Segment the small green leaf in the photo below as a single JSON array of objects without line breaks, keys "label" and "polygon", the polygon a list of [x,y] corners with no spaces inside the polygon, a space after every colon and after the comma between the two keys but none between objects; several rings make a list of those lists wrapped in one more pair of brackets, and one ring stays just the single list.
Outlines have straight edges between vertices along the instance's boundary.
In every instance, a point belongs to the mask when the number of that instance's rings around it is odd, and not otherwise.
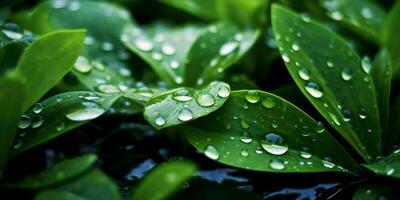
[{"label": "small green leaf", "polygon": [[132,200],[161,200],[166,199],[182,188],[182,185],[189,179],[193,176],[197,169],[196,165],[194,163],[187,161],[171,161],[161,165],[152,170],[149,174],[145,176],[143,180],[139,183],[138,187],[133,189],[133,195],[129,198]]},{"label": "small green leaf", "polygon": [[94,169],[89,172],[77,178],[70,182],[51,188],[49,189],[71,193],[84,199],[91,200],[122,200],[121,193],[120,195],[120,190],[111,178],[110,178],[103,172],[97,169]]},{"label": "small green leaf", "polygon": [[0,103],[1,101],[0,108],[0,180],[3,174],[3,169],[8,159],[8,154],[14,140],[19,119],[23,111],[23,106],[25,95],[25,89],[23,85],[20,81],[10,78],[4,77],[0,77]]},{"label": "small green leaf", "polygon": [[140,29],[134,26],[127,26],[124,30],[121,38],[125,45],[148,63],[162,80],[172,85],[180,85],[184,82],[185,64],[185,59],[190,47],[203,29],[202,27],[193,25],[180,27],[161,26],[153,25],[152,27],[145,29]]},{"label": "small green leaf", "polygon": [[159,129],[181,124],[198,118],[207,115],[221,107],[228,98],[230,94],[230,88],[228,84],[221,82],[216,82],[216,81],[198,90],[190,88],[179,88],[163,93],[158,96],[151,98],[145,105],[144,117],[154,128]]},{"label": "small green leaf", "polygon": [[300,89],[314,106],[331,124],[355,149],[365,160],[370,161],[381,155],[381,133],[377,100],[371,74],[370,75],[371,65],[368,63],[362,63],[358,55],[339,37],[334,33],[321,25],[311,20],[307,17],[302,17],[278,5],[273,5],[272,10],[272,25],[282,57],[292,77]]},{"label": "small green leaf", "polygon": [[164,3],[172,6],[185,11],[196,16],[206,20],[214,20],[218,18],[218,14],[216,8],[216,0],[159,0]]},{"label": "small green leaf", "polygon": [[16,155],[45,142],[61,135],[87,122],[100,116],[107,111],[110,107],[120,96],[119,94],[105,94],[90,92],[72,92],[60,94],[47,99],[42,102],[37,104],[30,110],[25,113],[22,117],[19,126],[19,136],[15,142],[13,154]]},{"label": "small green leaf", "polygon": [[62,200],[89,200],[78,196],[72,193],[58,190],[46,190],[41,192],[36,195],[34,200],[55,200],[53,199]]},{"label": "small green leaf", "polygon": [[85,31],[83,30],[60,30],[62,31],[57,31],[41,36],[25,49],[20,58],[17,65],[16,70],[17,75],[24,77],[26,81],[27,94],[25,99],[24,110],[28,109],[33,104],[36,102],[47,92],[54,86],[70,71],[73,64],[83,48],[83,42]]},{"label": "small green leaf", "polygon": [[220,23],[222,24],[218,24],[209,26],[206,31],[202,33],[194,43],[188,53],[186,60],[186,67],[184,79],[186,85],[192,86],[197,84],[200,85],[214,80],[220,76],[222,72],[235,63],[252,47],[258,37],[260,32],[258,30],[248,29],[243,30],[231,24]]},{"label": "small green leaf", "polygon": [[[388,130],[387,131],[389,116],[389,102],[391,90],[392,74],[391,62],[389,53],[386,49],[382,49],[376,56],[373,61],[372,66],[371,75],[372,75],[376,91],[378,106],[380,114],[380,121],[382,132],[382,143],[383,147],[388,147],[390,148],[394,141],[390,137]],[[368,62],[365,61],[366,57],[363,58],[364,62]]]},{"label": "small green leaf", "polygon": [[76,177],[81,174],[90,169],[94,163],[97,159],[97,156],[93,154],[87,154],[82,156],[81,156],[70,159],[64,160],[62,162],[58,163],[46,170],[35,175],[29,176],[18,182],[14,183],[6,184],[7,187],[18,188],[32,189],[48,187],[57,184],[64,182]]},{"label": "small green leaf", "polygon": [[400,24],[400,1],[396,1],[396,2],[390,11],[387,17],[386,17],[382,32],[382,39],[384,44],[388,49],[391,56],[392,62],[392,66],[395,79],[400,77],[400,56],[398,56],[400,51],[400,37],[398,37],[398,24]]},{"label": "small green leaf", "polygon": [[316,121],[293,105],[281,98],[268,93],[254,90],[233,91],[231,96],[220,109],[209,115],[193,122],[184,127],[184,137],[200,151],[204,152],[206,156],[219,162],[232,166],[252,170],[281,173],[330,172],[341,172],[354,173],[357,164],[335,139],[326,131],[321,123]]},{"label": "small green leaf", "polygon": [[23,40],[16,40],[8,42],[0,47],[0,74],[4,74],[8,71],[16,67],[19,59],[24,50],[29,44],[27,41]]},{"label": "small green leaf", "polygon": [[377,174],[391,177],[395,178],[400,179],[400,149],[397,149],[392,153],[388,156],[380,160],[373,164],[365,165],[364,166],[368,169],[376,173]]},{"label": "small green leaf", "polygon": [[341,22],[367,38],[371,38],[375,42],[380,43],[380,34],[386,14],[383,8],[382,8],[375,2],[368,0],[353,0],[349,1],[345,0],[320,0],[321,4],[327,11],[327,15],[334,20]]},{"label": "small green leaf", "polygon": [[359,188],[353,195],[352,200],[393,200],[398,199],[398,194],[399,188],[394,185],[383,185],[379,184],[381,185],[365,185]]}]

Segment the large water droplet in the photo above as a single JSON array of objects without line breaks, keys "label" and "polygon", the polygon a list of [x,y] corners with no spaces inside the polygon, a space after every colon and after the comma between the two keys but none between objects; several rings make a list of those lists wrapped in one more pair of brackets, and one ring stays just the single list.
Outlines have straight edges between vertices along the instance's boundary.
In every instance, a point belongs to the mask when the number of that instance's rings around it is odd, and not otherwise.
[{"label": "large water droplet", "polygon": [[298,70],[298,74],[301,79],[305,80],[309,80],[310,78],[310,71],[306,68],[302,68]]},{"label": "large water droplet", "polygon": [[218,92],[218,96],[222,98],[225,98],[229,96],[230,94],[230,89],[226,86],[221,86],[223,87],[219,88]]},{"label": "large water droplet", "polygon": [[352,70],[349,68],[344,68],[341,73],[341,76],[344,81],[350,81],[352,77]]},{"label": "large water droplet", "polygon": [[368,56],[364,56],[362,59],[361,64],[363,71],[367,74],[369,74],[371,70],[372,66],[370,59]]},{"label": "large water droplet", "polygon": [[159,115],[155,120],[155,122],[158,126],[162,126],[166,124],[166,120],[163,116]]},{"label": "large water droplet", "polygon": [[27,115],[22,115],[22,116],[18,125],[18,126],[20,129],[24,129],[28,128],[31,124],[31,118]]},{"label": "large water droplet", "polygon": [[24,31],[16,24],[14,23],[5,23],[2,27],[2,32],[9,38],[13,40],[17,40],[22,38],[23,36],[22,32]]},{"label": "large water droplet", "polygon": [[320,87],[317,83],[313,82],[308,82],[305,87],[306,91],[312,96],[316,98],[321,98],[323,95],[323,93]]},{"label": "large water droplet", "polygon": [[92,102],[84,102],[83,104],[84,108],[79,108],[81,109],[74,110],[66,115],[66,117],[72,121],[85,121],[97,118],[98,117],[104,113],[105,113],[106,110],[96,103]]},{"label": "large water droplet", "polygon": [[102,84],[98,86],[97,89],[98,91],[109,94],[119,93],[120,92],[119,88],[113,85],[107,84]]},{"label": "large water droplet", "polygon": [[92,67],[92,66],[87,58],[83,56],[79,56],[77,60],[74,65],[74,68],[78,71],[82,73],[87,73],[91,71]]},{"label": "large water droplet", "polygon": [[284,163],[281,159],[276,158],[272,158],[274,159],[271,159],[270,163],[270,167],[275,170],[283,170],[285,168],[285,164]]},{"label": "large water droplet", "polygon": [[135,40],[135,42],[134,43],[137,48],[142,51],[150,51],[152,50],[154,46],[152,42],[150,40],[142,38]]},{"label": "large water droplet", "polygon": [[226,56],[230,54],[236,50],[237,48],[238,50],[239,44],[236,42],[228,42],[224,44],[223,44],[219,51],[219,55],[224,56]]},{"label": "large water droplet", "polygon": [[207,107],[211,106],[215,104],[215,100],[213,96],[209,94],[205,94],[198,96],[196,100],[197,100],[197,102],[200,106]]},{"label": "large water droplet", "polygon": [[178,115],[178,119],[181,121],[186,122],[184,121],[189,121],[193,119],[193,115],[192,111],[191,111],[187,109],[182,109]]},{"label": "large water droplet", "polygon": [[43,109],[43,105],[40,103],[39,103],[35,104],[35,106],[33,107],[33,111],[35,114],[39,114]]},{"label": "large water droplet", "polygon": [[279,135],[275,133],[269,133],[265,135],[265,140],[261,140],[261,142],[260,142],[263,149],[270,153],[274,155],[281,155],[287,152],[288,151],[288,147],[283,145],[283,138]]},{"label": "large water droplet", "polygon": [[256,103],[260,100],[260,96],[259,96],[257,91],[253,90],[249,90],[251,91],[248,91],[245,97],[248,102],[251,103]]},{"label": "large water droplet", "polygon": [[194,97],[190,96],[189,91],[188,91],[184,89],[180,90],[179,90],[174,93],[173,98],[175,100],[181,102],[186,102],[192,100],[193,98]]},{"label": "large water droplet", "polygon": [[211,145],[207,145],[204,152],[207,157],[211,159],[215,160],[219,159],[219,153],[217,149],[215,149],[217,148]]}]

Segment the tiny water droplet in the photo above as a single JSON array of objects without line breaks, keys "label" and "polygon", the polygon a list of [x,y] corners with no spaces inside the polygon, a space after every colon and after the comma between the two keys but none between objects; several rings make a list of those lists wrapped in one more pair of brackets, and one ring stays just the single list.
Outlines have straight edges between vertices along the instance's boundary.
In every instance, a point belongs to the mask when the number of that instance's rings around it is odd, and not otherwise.
[{"label": "tiny water droplet", "polygon": [[313,82],[308,82],[305,87],[306,91],[312,96],[316,98],[321,98],[323,95],[323,93],[320,87],[317,83]]},{"label": "tiny water droplet", "polygon": [[341,124],[339,120],[335,114],[329,112],[328,114],[334,123],[338,125],[339,127]]},{"label": "tiny water droplet", "polygon": [[250,92],[249,90],[245,96],[246,100],[250,103],[254,103],[253,104],[258,102],[260,100],[260,96],[259,96],[257,91],[253,90],[250,90]]},{"label": "tiny water droplet", "polygon": [[207,145],[204,152],[207,157],[213,160],[215,160],[219,159],[219,153],[217,149],[215,149],[217,148],[211,145]]},{"label": "tiny water droplet", "polygon": [[65,8],[67,4],[67,0],[53,0],[51,3],[51,7],[55,9],[60,9]]},{"label": "tiny water droplet", "polygon": [[250,125],[244,120],[242,119],[240,122],[240,126],[244,129],[249,129]]},{"label": "tiny water droplet", "polygon": [[44,120],[42,117],[43,116],[37,115],[35,116],[33,116],[31,123],[31,127],[33,128],[37,128],[41,126],[43,124]]},{"label": "tiny water droplet", "polygon": [[169,62],[169,66],[173,69],[178,69],[180,65],[179,62],[178,62],[174,60]]},{"label": "tiny water droplet", "polygon": [[153,52],[151,55],[151,56],[154,60],[159,61],[163,59],[163,55],[157,52]]},{"label": "tiny water droplet", "polygon": [[108,52],[113,50],[114,49],[114,45],[112,43],[108,42],[103,42],[102,47],[103,50]]},{"label": "tiny water droplet", "polygon": [[373,13],[372,12],[369,8],[365,7],[363,9],[362,7],[361,14],[362,16],[367,19],[371,19],[373,17]]},{"label": "tiny water droplet", "polygon": [[352,77],[352,70],[349,68],[344,68],[341,73],[341,76],[344,81],[350,81]]},{"label": "tiny water droplet", "polygon": [[344,108],[346,109],[342,109],[343,121],[347,122],[351,121],[352,113],[350,109]]},{"label": "tiny water droplet", "polygon": [[334,65],[335,64],[331,61],[329,59],[326,63],[326,65],[330,68],[332,68]]},{"label": "tiny water droplet", "polygon": [[339,11],[334,11],[330,14],[333,19],[339,21],[343,19],[343,14]]},{"label": "tiny water droplet", "polygon": [[178,119],[181,121],[186,122],[184,121],[189,121],[193,119],[193,114],[191,110],[186,109],[182,109],[178,115]]},{"label": "tiny water droplet", "polygon": [[323,161],[322,159],[322,163],[324,167],[329,168],[333,168],[335,166],[334,162],[333,164],[331,158],[327,157],[326,158],[325,157]]},{"label": "tiny water droplet", "polygon": [[71,1],[68,7],[69,10],[75,12],[79,10],[81,6],[79,1]]},{"label": "tiny water droplet", "polygon": [[300,156],[307,159],[311,158],[313,156],[311,154],[305,151],[300,151]]},{"label": "tiny water droplet", "polygon": [[239,46],[238,42],[228,42],[224,44],[223,44],[219,51],[219,55],[222,56],[226,56],[230,54],[236,50]]},{"label": "tiny water droplet", "polygon": [[324,126],[322,122],[317,122],[316,125],[315,130],[317,133],[321,133],[325,131],[325,130]]}]

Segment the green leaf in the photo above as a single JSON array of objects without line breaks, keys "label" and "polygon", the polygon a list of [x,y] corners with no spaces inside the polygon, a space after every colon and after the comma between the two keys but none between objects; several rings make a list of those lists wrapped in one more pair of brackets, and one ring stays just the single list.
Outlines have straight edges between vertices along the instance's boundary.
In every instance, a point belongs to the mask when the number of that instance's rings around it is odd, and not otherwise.
[{"label": "green leaf", "polygon": [[398,199],[398,190],[399,188],[393,185],[365,185],[361,187],[353,194],[352,200],[393,200]]},{"label": "green leaf", "polygon": [[0,141],[0,180],[3,174],[3,169],[8,159],[8,155],[10,148],[13,143],[16,133],[18,122],[23,111],[23,101],[25,97],[25,89],[21,81],[16,80],[12,78],[4,77],[0,77],[0,103]]},{"label": "green leaf", "polygon": [[200,151],[210,158],[227,165],[252,170],[281,173],[330,172],[341,172],[354,173],[357,164],[335,139],[326,131],[321,123],[317,122],[292,104],[277,96],[265,92],[253,90],[233,91],[230,97],[221,108],[211,114],[185,126],[183,130],[185,138]]},{"label": "green leaf", "polygon": [[15,141],[13,154],[16,155],[45,142],[61,135],[87,122],[100,116],[107,111],[110,107],[120,96],[119,94],[105,94],[83,91],[77,91],[75,92],[64,93],[49,98],[40,103],[36,104],[33,108],[25,113],[22,117],[19,126],[19,136]]},{"label": "green leaf", "polygon": [[191,46],[203,29],[201,26],[197,26],[189,25],[181,27],[175,27],[158,25],[154,25],[149,28],[145,28],[141,29],[134,26],[128,26],[123,30],[122,40],[127,47],[138,55],[149,64],[161,79],[171,85],[182,85],[185,71],[185,58]]},{"label": "green leaf", "polygon": [[228,84],[221,82],[216,82],[216,81],[198,90],[191,88],[178,88],[161,94],[150,99],[145,106],[144,117],[154,128],[159,129],[181,124],[198,118],[207,115],[221,107],[228,98],[230,94],[230,88]]},{"label": "green leaf", "polygon": [[243,27],[259,27],[265,25],[266,21],[266,16],[267,9],[266,9],[269,4],[269,0],[250,0],[252,1],[244,0],[216,0],[216,4],[220,19],[229,22],[231,22]]},{"label": "green leaf", "polygon": [[[382,49],[376,56],[374,59],[372,67],[371,74],[373,78],[374,84],[376,91],[378,106],[380,114],[380,121],[382,132],[382,143],[383,147],[388,147],[390,148],[394,141],[390,137],[388,130],[387,131],[389,116],[389,102],[391,90],[392,72],[390,56],[386,49]],[[368,62],[365,57],[363,60],[364,62]]]},{"label": "green leaf", "polygon": [[220,76],[222,72],[235,63],[252,47],[258,37],[260,32],[258,30],[250,29],[241,29],[231,24],[220,23],[222,24],[218,24],[209,26],[206,31],[202,33],[194,43],[189,51],[186,60],[186,67],[184,79],[186,85],[192,86],[197,84],[200,85],[214,80]]},{"label": "green leaf", "polygon": [[382,8],[375,2],[368,0],[353,0],[349,1],[345,0],[320,0],[321,4],[327,11],[327,15],[334,20],[338,21],[349,27],[355,31],[379,44],[381,40],[380,41],[380,36],[386,14],[383,8]]},{"label": "green leaf", "polygon": [[46,190],[41,192],[36,195],[34,200],[55,200],[53,199],[62,200],[87,200],[72,193],[63,191],[55,190]]},{"label": "green leaf", "polygon": [[339,37],[328,29],[306,17],[302,17],[278,5],[273,5],[272,10],[272,24],[277,43],[284,61],[292,77],[300,89],[314,106],[331,124],[352,146],[365,160],[370,161],[381,155],[381,131],[379,121],[379,115],[376,96],[371,74],[369,74],[371,66],[367,64],[361,64],[361,60],[357,54]]},{"label": "green leaf", "polygon": [[118,187],[111,178],[110,178],[103,172],[97,169],[94,169],[89,172],[85,174],[70,182],[65,183],[65,184],[51,188],[52,190],[63,191],[74,194],[84,199],[91,200],[122,200],[119,188]]},{"label": "green leaf", "polygon": [[14,40],[16,41],[12,41],[8,42],[0,47],[0,74],[4,74],[8,71],[16,67],[19,59],[24,50],[29,44],[27,41],[21,40]]},{"label": "green leaf", "polygon": [[33,104],[38,101],[41,97],[60,81],[71,69],[83,46],[83,42],[85,31],[83,30],[60,30],[62,31],[57,31],[41,36],[25,49],[20,58],[17,65],[16,70],[17,75],[26,78],[26,84],[27,92],[25,100],[24,110],[28,109]]},{"label": "green leaf", "polygon": [[44,26],[41,24],[46,24],[47,28],[36,31],[41,33],[59,29],[74,29],[83,28],[87,30],[87,35],[85,39],[85,47],[81,58],[75,66],[73,72],[84,85],[92,90],[97,89],[99,84],[111,84],[115,86],[122,85],[129,86],[133,84],[130,69],[126,67],[125,61],[129,59],[129,55],[120,40],[120,36],[124,27],[129,24],[134,23],[128,11],[115,5],[105,2],[88,1],[66,0],[60,3],[55,0],[41,3],[35,10],[27,21],[29,25]]},{"label": "green leaf", "polygon": [[396,1],[396,2],[390,11],[387,17],[386,17],[382,32],[382,39],[384,44],[388,49],[391,56],[392,62],[392,66],[395,79],[400,77],[400,56],[398,56],[398,55],[400,51],[400,37],[398,37],[398,25],[400,22],[400,1]]},{"label": "green leaf", "polygon": [[88,154],[80,156],[70,159],[64,160],[58,163],[46,170],[35,175],[31,175],[16,183],[5,184],[7,187],[18,188],[32,189],[48,187],[57,184],[67,181],[80,175],[91,168],[96,160],[97,160],[97,156],[94,154]]},{"label": "green leaf", "polygon": [[391,177],[395,178],[400,179],[400,149],[399,149],[397,150],[396,150],[388,156],[380,160],[373,164],[366,165],[362,165],[364,166],[368,169],[376,173],[377,174]]},{"label": "green leaf", "polygon": [[242,199],[251,200],[262,200],[262,198],[251,192],[244,190],[231,187],[226,187],[226,186],[210,182],[199,179],[197,180],[186,189],[174,196],[172,199],[177,200],[185,200],[189,199],[194,200],[244,200]]},{"label": "green leaf", "polygon": [[159,0],[164,3],[172,6],[185,11],[196,16],[206,20],[214,20],[218,18],[218,13],[216,7],[216,0]]},{"label": "green leaf", "polygon": [[190,179],[197,170],[196,164],[188,161],[171,161],[161,165],[152,170],[149,174],[144,177],[144,178],[139,184],[137,188],[133,190],[133,195],[129,198],[132,200],[161,200],[166,199],[182,188],[182,185],[189,179]]}]

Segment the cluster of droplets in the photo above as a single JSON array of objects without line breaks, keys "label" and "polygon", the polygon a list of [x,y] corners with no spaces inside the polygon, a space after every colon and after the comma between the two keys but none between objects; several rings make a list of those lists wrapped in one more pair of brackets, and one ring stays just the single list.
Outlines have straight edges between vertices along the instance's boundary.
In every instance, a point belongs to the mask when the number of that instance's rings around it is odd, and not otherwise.
[{"label": "cluster of droplets", "polygon": [[353,12],[344,13],[340,10],[343,5],[340,5],[343,3],[341,3],[336,0],[331,0],[327,1],[324,1],[323,5],[324,7],[328,12],[329,16],[333,19],[337,21],[340,21],[344,19],[345,15],[349,15],[347,19],[352,21],[350,22],[356,25],[361,24],[362,24],[364,20],[366,23],[371,23],[371,19],[373,19],[374,15],[372,11],[369,7],[360,7],[358,13],[351,13]]}]

